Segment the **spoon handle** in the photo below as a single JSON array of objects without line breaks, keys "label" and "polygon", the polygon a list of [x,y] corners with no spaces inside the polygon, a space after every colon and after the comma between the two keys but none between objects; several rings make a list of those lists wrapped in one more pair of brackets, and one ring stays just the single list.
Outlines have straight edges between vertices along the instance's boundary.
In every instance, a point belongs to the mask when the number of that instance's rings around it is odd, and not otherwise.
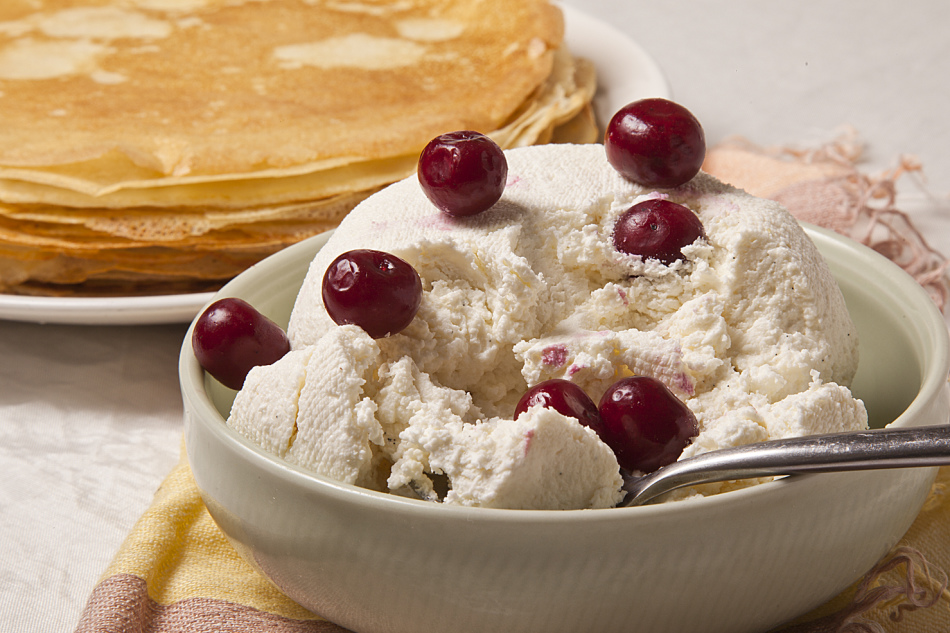
[{"label": "spoon handle", "polygon": [[950,425],[928,427],[900,428],[818,435],[768,441],[710,452],[676,462],[642,477],[625,477],[624,489],[629,493],[620,506],[640,505],[657,496],[674,489],[694,484],[790,474],[947,465],[950,461]]}]

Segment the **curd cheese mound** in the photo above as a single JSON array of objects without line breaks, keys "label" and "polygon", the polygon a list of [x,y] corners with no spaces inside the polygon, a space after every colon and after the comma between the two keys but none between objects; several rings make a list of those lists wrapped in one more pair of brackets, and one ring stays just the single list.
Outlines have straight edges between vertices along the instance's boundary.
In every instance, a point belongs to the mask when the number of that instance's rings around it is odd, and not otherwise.
[{"label": "curd cheese mound", "polygon": [[[823,258],[793,217],[777,203],[750,196],[703,173],[676,189],[653,191],[624,180],[607,162],[602,145],[540,145],[507,151],[509,180],[500,202],[478,216],[457,219],[443,214],[425,197],[415,176],[395,184],[364,201],[342,223],[311,264],[287,329],[294,350],[274,365],[253,369],[235,401],[229,424],[267,450],[315,472],[343,482],[461,505],[507,508],[568,509],[612,507],[622,499],[620,470],[611,450],[591,430],[553,410],[535,407],[513,421],[514,406],[528,387],[548,378],[567,378],[585,389],[595,402],[614,381],[628,375],[648,375],[663,381],[694,412],[701,430],[682,456],[769,439],[867,428],[867,411],[848,389],[858,365],[857,336],[840,291]],[[359,327],[335,325],[321,304],[323,272],[340,253],[364,248],[386,251],[411,263],[423,280],[423,299],[414,321],[400,333],[374,341]],[[615,221],[629,206],[650,198],[665,198],[689,208],[701,219],[707,236],[684,249],[685,260],[668,265],[615,251],[611,237]]]}]

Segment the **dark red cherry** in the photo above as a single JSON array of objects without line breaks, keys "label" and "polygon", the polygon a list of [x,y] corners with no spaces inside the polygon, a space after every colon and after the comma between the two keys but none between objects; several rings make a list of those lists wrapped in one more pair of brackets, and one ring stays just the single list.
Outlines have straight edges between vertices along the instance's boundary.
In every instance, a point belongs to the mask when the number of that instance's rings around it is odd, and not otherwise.
[{"label": "dark red cherry", "polygon": [[585,426],[596,427],[600,422],[600,416],[596,405],[583,389],[574,383],[564,379],[550,379],[537,384],[526,391],[516,406],[514,418],[516,419],[532,406],[540,404],[545,407],[554,409],[564,415],[578,419]]},{"label": "dark red cherry", "polygon": [[704,227],[696,214],[684,206],[663,199],[652,199],[634,205],[620,216],[614,226],[613,241],[615,249],[620,252],[658,260],[668,265],[679,259],[683,259],[682,248],[705,236]]},{"label": "dark red cherry", "polygon": [[705,136],[701,125],[689,110],[674,102],[660,98],[647,98],[628,104],[615,113],[607,127],[604,141],[607,158],[611,165],[627,179],[646,187],[673,188],[685,183],[697,174],[703,163],[706,151]]},{"label": "dark red cherry", "polygon": [[399,332],[409,325],[419,308],[422,294],[422,284],[419,275],[411,265],[395,255],[375,250],[357,249],[341,254],[327,267],[322,284],[322,294],[324,305],[331,319],[339,325],[356,324],[376,340]]},{"label": "dark red cherry", "polygon": [[653,378],[644,376],[635,376],[622,379],[612,385],[604,394],[600,401],[599,408],[602,425],[597,431],[601,439],[613,449],[621,467],[634,471],[651,472],[677,460],[684,449],[698,433],[697,421],[691,410],[661,382]]},{"label": "dark red cherry", "polygon": [[471,216],[485,211],[499,200],[504,190],[508,171],[507,160],[501,148],[487,136],[473,131],[459,131],[441,135],[430,141],[421,154],[418,164],[418,178],[424,192],[433,204],[445,213],[454,216]]},{"label": "dark red cherry", "polygon": [[199,364],[212,376],[227,387],[237,390],[241,388],[248,373],[255,366],[273,364],[290,350],[288,338],[280,327],[245,301],[237,298],[223,298],[212,303],[197,319],[192,333],[192,347]]}]

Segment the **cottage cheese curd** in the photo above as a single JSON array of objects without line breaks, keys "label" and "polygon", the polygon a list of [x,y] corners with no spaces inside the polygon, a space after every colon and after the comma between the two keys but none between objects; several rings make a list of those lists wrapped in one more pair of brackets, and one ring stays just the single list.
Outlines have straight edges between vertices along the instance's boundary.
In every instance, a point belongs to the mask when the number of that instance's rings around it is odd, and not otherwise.
[{"label": "cottage cheese curd", "polygon": [[[602,145],[546,145],[507,151],[509,181],[500,202],[477,217],[453,218],[440,213],[424,195],[415,176],[395,184],[363,202],[345,220],[313,260],[287,329],[294,350],[274,365],[253,368],[235,400],[228,424],[265,448],[291,462],[343,482],[469,506],[557,509],[612,507],[622,499],[621,480],[613,453],[591,430],[553,410],[535,407],[513,421],[514,407],[526,388],[548,378],[567,378],[584,388],[595,402],[616,379],[632,374],[653,376],[666,384],[694,412],[701,430],[683,456],[769,439],[867,428],[866,410],[848,389],[858,363],[856,331],[830,270],[794,218],[777,203],[752,197],[703,173],[677,189],[653,191],[625,180],[607,162]],[[325,269],[339,254],[358,247],[387,251],[409,262],[423,279],[423,299],[414,321],[399,334],[374,341],[356,325],[336,326],[322,305],[321,286]],[[700,217],[707,235],[684,249],[685,259],[668,265],[615,251],[611,237],[615,219],[633,204],[658,196],[685,205]]]}]

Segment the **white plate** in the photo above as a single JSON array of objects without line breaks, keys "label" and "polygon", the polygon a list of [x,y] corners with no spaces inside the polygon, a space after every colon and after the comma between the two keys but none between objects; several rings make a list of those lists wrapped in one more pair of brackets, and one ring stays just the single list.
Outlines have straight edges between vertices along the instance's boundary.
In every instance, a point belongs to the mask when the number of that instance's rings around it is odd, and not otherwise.
[{"label": "white plate", "polygon": [[[592,60],[597,70],[598,87],[594,102],[598,122],[603,125],[618,108],[635,99],[654,96],[669,97],[669,89],[666,79],[652,58],[635,42],[619,30],[570,6],[561,5],[565,18],[567,43],[574,55]],[[211,298],[212,292],[195,294],[123,297],[34,297],[0,294],[0,319],[40,323],[121,325],[184,323],[191,321]]]},{"label": "white plate", "polygon": [[661,97],[670,98],[671,92],[666,78],[654,60],[630,37],[611,25],[571,7],[559,3],[565,17],[565,37],[570,50],[575,56],[585,58],[593,62],[596,68],[598,85],[594,100],[596,115],[601,128],[620,107],[637,99],[649,97]]}]

